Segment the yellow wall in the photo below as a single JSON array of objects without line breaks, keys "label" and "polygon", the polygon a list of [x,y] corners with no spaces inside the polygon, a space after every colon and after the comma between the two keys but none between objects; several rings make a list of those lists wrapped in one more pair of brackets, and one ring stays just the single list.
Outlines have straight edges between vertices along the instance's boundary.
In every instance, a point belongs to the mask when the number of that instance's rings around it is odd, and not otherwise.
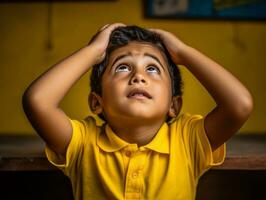
[{"label": "yellow wall", "polygon": [[[266,126],[265,116],[266,110],[264,105],[266,101],[265,82],[265,65],[266,29],[265,22],[232,22],[228,21],[160,20],[144,19],[142,0],[118,0],[110,2],[54,3],[52,7],[52,19],[51,40],[53,47],[50,51],[47,47],[48,41],[48,3],[40,3],[0,4],[0,59],[1,63],[0,72],[0,134],[7,133],[33,134],[34,132],[24,115],[21,104],[21,96],[29,83],[53,64],[86,44],[98,28],[106,23],[121,22],[128,24],[134,24],[144,27],[154,27],[168,30],[179,36],[182,40],[206,54],[221,64],[241,80],[253,94],[255,105],[254,112],[248,121],[239,132],[266,132]],[[203,87],[186,70],[182,68],[185,85],[183,112],[206,114],[215,104]],[[71,118],[84,118],[89,112],[87,105],[88,87],[88,74],[86,74],[71,90],[62,103],[62,107]]]}]

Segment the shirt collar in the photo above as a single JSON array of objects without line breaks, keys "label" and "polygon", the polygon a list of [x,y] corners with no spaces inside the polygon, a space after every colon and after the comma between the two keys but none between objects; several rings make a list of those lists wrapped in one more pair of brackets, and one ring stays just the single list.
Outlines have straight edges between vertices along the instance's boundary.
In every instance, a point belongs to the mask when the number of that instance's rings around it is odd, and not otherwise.
[{"label": "shirt collar", "polygon": [[167,123],[163,123],[159,130],[151,142],[144,146],[145,147],[155,151],[161,153],[169,154],[170,143],[169,140],[170,136],[169,135],[168,127]]},{"label": "shirt collar", "polygon": [[[102,126],[102,130],[100,134],[98,135],[97,140],[97,145],[103,150],[107,152],[114,152],[119,150],[131,144],[118,137],[112,130],[111,128],[108,124]],[[161,153],[169,154],[169,137],[168,126],[165,122],[160,128],[156,135],[155,136],[150,143],[139,148],[146,148]]]}]

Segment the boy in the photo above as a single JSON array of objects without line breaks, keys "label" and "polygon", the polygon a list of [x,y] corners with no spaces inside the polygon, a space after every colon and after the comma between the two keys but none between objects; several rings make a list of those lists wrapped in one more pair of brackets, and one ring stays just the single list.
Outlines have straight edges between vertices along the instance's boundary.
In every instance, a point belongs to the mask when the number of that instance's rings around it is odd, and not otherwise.
[{"label": "boy", "polygon": [[[225,157],[225,143],[243,124],[251,113],[253,105],[252,98],[247,89],[234,77],[219,65],[196,50],[182,42],[172,34],[163,30],[153,29],[146,30],[135,26],[126,26],[120,23],[115,23],[101,28],[88,45],[54,66],[35,81],[26,91],[23,98],[24,110],[33,126],[46,143],[46,154],[50,162],[62,170],[71,180],[75,199],[180,199],[187,200],[195,198],[196,188],[199,177],[212,166],[221,164]],[[182,103],[181,80],[178,68],[172,65],[183,64],[203,85],[216,101],[217,105],[206,117],[185,114],[178,116]],[[89,99],[90,107],[93,113],[99,116],[107,122],[101,127],[96,126],[93,118],[89,117],[84,120],[71,120],[59,107],[59,103],[73,84],[94,65],[90,84],[92,89]]]}]

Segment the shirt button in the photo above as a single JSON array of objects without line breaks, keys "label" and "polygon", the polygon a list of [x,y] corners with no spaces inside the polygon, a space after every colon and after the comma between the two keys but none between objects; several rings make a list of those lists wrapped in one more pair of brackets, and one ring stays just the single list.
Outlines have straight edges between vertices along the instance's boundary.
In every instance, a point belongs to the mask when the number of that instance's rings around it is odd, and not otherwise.
[{"label": "shirt button", "polygon": [[126,151],[125,154],[128,158],[129,157],[131,156],[131,152],[130,151]]},{"label": "shirt button", "polygon": [[132,178],[136,179],[138,177],[138,173],[137,172],[133,172],[135,173],[132,173]]}]

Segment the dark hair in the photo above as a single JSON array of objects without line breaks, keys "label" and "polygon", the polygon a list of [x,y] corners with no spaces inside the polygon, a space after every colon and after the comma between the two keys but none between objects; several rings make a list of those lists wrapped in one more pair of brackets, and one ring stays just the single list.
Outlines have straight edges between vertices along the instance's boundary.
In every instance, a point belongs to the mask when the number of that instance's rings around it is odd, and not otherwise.
[{"label": "dark hair", "polygon": [[[128,44],[133,41],[150,43],[159,49],[165,56],[167,60],[169,73],[171,78],[172,92],[173,96],[182,95],[182,82],[180,72],[178,67],[172,60],[170,55],[159,36],[159,35],[154,32],[148,30],[134,25],[132,26],[119,27],[112,31],[106,51],[105,59],[100,63],[93,66],[90,85],[91,85],[91,91],[96,93],[101,96],[102,94],[102,75],[103,75],[109,60],[109,57],[112,51]],[[103,117],[100,115],[101,119]]]}]

